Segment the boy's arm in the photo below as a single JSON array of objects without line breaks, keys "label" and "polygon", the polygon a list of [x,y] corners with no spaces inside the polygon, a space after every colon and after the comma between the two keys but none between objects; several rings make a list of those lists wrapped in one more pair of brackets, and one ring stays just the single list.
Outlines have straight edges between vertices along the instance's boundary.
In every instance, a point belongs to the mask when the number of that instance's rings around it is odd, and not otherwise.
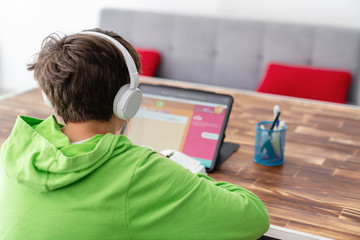
[{"label": "boy's arm", "polygon": [[217,182],[205,175],[195,175],[174,162],[153,152],[142,161],[135,172],[127,197],[127,216],[128,228],[131,239],[251,239],[256,239],[269,229],[269,217],[266,209],[262,202],[251,192],[241,187],[229,183]]}]

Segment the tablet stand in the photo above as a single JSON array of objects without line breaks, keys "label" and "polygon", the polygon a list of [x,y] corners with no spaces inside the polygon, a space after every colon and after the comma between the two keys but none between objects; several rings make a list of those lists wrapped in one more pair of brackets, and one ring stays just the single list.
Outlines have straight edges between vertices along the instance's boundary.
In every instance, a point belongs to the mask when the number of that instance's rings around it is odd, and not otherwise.
[{"label": "tablet stand", "polygon": [[236,143],[226,142],[222,142],[222,145],[221,145],[217,160],[214,170],[217,169],[219,169],[222,164],[229,158],[231,154],[237,150],[240,146],[240,145]]}]

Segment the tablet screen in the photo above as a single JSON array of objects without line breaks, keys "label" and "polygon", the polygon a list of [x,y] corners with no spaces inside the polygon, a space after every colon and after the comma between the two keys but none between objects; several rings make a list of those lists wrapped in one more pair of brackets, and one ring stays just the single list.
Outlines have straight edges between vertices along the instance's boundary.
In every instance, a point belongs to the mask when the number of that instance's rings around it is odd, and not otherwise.
[{"label": "tablet screen", "polygon": [[142,90],[143,98],[141,106],[139,111],[136,115],[129,123],[127,136],[134,144],[152,147],[159,152],[166,149],[174,149],[182,152],[201,162],[207,169],[213,169],[223,137],[233,100],[231,96],[202,91],[173,87],[155,85],[141,84],[139,88]]}]

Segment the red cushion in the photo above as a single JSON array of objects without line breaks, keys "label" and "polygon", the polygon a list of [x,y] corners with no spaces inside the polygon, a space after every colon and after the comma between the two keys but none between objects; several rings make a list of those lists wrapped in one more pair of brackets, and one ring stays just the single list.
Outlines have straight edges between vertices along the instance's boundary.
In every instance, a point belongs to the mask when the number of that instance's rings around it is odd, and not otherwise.
[{"label": "red cushion", "polygon": [[258,86],[256,90],[260,92],[270,93],[282,95],[298,97],[326,101],[341,103],[345,103],[347,94],[351,81],[351,75],[349,72],[336,70],[315,68],[308,66],[298,66],[286,65],[275,63],[270,63],[262,81]]},{"label": "red cushion", "polygon": [[142,63],[142,71],[141,75],[146,76],[154,76],[160,62],[160,54],[157,50],[153,49],[143,48],[135,48],[139,55]]}]

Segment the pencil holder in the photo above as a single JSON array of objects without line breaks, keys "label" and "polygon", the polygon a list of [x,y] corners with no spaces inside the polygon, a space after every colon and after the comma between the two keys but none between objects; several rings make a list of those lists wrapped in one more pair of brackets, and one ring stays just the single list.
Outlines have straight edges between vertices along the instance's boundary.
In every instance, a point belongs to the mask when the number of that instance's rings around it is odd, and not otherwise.
[{"label": "pencil holder", "polygon": [[260,164],[270,166],[277,166],[283,164],[284,160],[284,152],[286,131],[287,127],[286,125],[281,129],[276,129],[270,130],[272,123],[271,121],[264,121],[256,124],[255,146],[255,150],[254,161]]}]

